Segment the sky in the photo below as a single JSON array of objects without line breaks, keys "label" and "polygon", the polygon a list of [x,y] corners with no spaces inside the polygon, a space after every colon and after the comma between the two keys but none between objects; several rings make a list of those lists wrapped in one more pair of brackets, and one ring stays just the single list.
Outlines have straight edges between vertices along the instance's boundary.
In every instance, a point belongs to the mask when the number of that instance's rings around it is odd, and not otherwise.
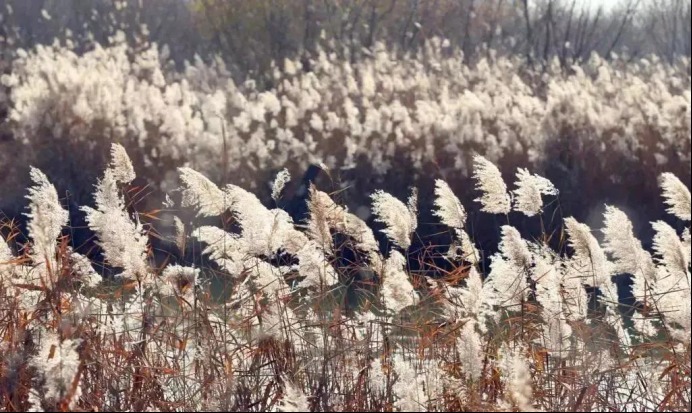
[{"label": "sky", "polygon": [[619,4],[623,3],[623,0],[579,0],[579,2],[590,7],[595,10],[600,6],[603,6],[606,11],[618,5]]}]

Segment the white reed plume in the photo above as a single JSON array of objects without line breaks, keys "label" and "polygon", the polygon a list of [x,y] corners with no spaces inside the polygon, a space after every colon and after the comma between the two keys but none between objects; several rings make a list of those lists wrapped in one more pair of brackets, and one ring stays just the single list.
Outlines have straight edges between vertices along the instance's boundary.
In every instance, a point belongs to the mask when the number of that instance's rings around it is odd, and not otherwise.
[{"label": "white reed plume", "polygon": [[[97,234],[100,245],[109,264],[123,269],[121,276],[128,278],[134,278],[146,283],[150,281],[150,269],[147,261],[148,237],[136,214],[133,220],[130,216],[118,187],[118,176],[127,178],[131,178],[121,170],[118,174],[113,168],[108,168],[97,185],[94,196],[96,205],[96,209],[85,206],[81,208],[85,213],[89,228]],[[117,158],[113,159],[111,165],[124,170],[121,164],[127,164],[123,157],[128,155],[114,148],[113,153]]]},{"label": "white reed plume", "polygon": [[514,197],[514,209],[521,212],[530,217],[542,212],[543,204],[542,195],[549,195],[554,196],[558,194],[558,191],[552,183],[547,179],[536,174],[531,174],[527,169],[519,168],[516,175],[517,180],[514,184],[518,187],[513,191]]},{"label": "white reed plume", "polygon": [[411,244],[411,234],[415,231],[417,224],[417,220],[407,205],[391,195],[380,190],[371,195],[373,206],[373,212],[377,217],[377,221],[384,223],[386,227],[383,231],[394,244],[406,250]]},{"label": "white reed plume", "polygon": [[41,373],[45,380],[43,397],[54,402],[67,401],[70,408],[74,408],[81,394],[81,387],[79,379],[75,382],[81,362],[77,350],[81,340],[66,339],[61,341],[57,335],[50,331],[42,331],[38,354],[31,359],[31,364]]},{"label": "white reed plume", "polygon": [[118,182],[123,183],[129,183],[134,180],[136,176],[132,162],[123,146],[114,142],[111,147],[111,159],[110,168],[113,172],[114,179]]},{"label": "white reed plume", "polygon": [[474,174],[473,176],[476,181],[476,189],[482,192],[482,197],[475,199],[482,204],[481,210],[493,214],[509,214],[511,207],[511,198],[507,191],[507,187],[498,168],[490,161],[479,154],[474,157]]},{"label": "white reed plume", "polygon": [[212,182],[207,178],[198,172],[190,168],[179,168],[180,178],[183,184],[182,201],[182,206],[196,208],[198,216],[217,216],[223,214],[231,205],[231,200]]},{"label": "white reed plume", "polygon": [[665,198],[665,202],[669,207],[667,211],[684,221],[691,221],[691,194],[689,189],[672,173],[662,173],[659,178],[659,184],[663,191],[663,197]]},{"label": "white reed plume", "polygon": [[467,218],[466,212],[462,204],[445,181],[438,178],[435,182],[435,209],[434,214],[439,217],[442,223],[451,228],[458,231],[463,229]]},{"label": "white reed plume", "polygon": [[389,258],[385,261],[380,292],[385,308],[391,312],[396,314],[404,308],[418,303],[418,296],[409,279],[406,269],[406,259],[399,251],[391,250]]},{"label": "white reed plume", "polygon": [[635,237],[632,223],[624,212],[614,206],[606,206],[604,227],[602,231],[604,235],[604,250],[613,257],[616,271],[622,273],[628,273],[634,276],[633,292],[636,298],[641,300],[651,294],[649,290],[656,280],[656,269],[650,253],[644,250],[639,240]]},{"label": "white reed plume", "polygon": [[457,346],[463,370],[467,374],[469,378],[475,381],[481,376],[483,364],[484,351],[480,335],[475,328],[476,322],[472,320],[465,323],[461,329],[457,341]]},{"label": "white reed plume", "polygon": [[531,376],[528,358],[524,355],[525,349],[520,346],[511,349],[504,343],[499,351],[501,359],[499,363],[500,370],[507,386],[507,393],[511,402],[521,411],[535,411],[531,403],[533,392]]},{"label": "white reed plume", "polygon": [[[45,264],[41,271],[45,275],[51,274],[52,281],[56,281],[57,269],[56,253],[57,249],[57,239],[60,235],[63,227],[68,223],[68,212],[61,206],[56,189],[41,171],[32,167],[30,173],[33,184],[27,196],[30,202],[28,215],[29,221],[27,225],[32,244],[31,257],[36,264]],[[48,278],[44,278],[44,282],[48,282]]]},{"label": "white reed plume", "polygon": [[284,169],[279,172],[272,183],[272,191],[271,196],[274,201],[278,201],[285,186],[291,179],[291,175],[285,167]]}]

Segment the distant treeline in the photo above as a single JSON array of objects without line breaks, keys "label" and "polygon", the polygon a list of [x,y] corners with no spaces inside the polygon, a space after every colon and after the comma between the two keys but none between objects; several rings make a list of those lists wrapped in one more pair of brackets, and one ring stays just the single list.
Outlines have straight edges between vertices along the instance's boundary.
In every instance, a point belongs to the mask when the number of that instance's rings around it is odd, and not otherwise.
[{"label": "distant treeline", "polygon": [[88,46],[92,40],[103,44],[120,29],[135,42],[147,39],[168,47],[175,62],[190,60],[195,56],[219,55],[233,68],[236,75],[257,77],[266,72],[272,62],[295,57],[312,50],[322,41],[338,43],[354,58],[380,41],[405,53],[419,48],[432,37],[444,38],[462,50],[466,60],[472,61],[491,53],[524,55],[530,64],[543,65],[556,56],[564,66],[587,59],[593,51],[606,58],[612,53],[623,53],[632,58],[655,54],[669,61],[681,56],[690,56],[691,16],[690,0],[622,0],[609,7],[578,0],[257,0],[250,1],[234,0],[115,0],[3,0],[4,6],[0,11],[0,42],[2,54],[18,47],[29,48],[38,43],[49,44],[57,38]]}]

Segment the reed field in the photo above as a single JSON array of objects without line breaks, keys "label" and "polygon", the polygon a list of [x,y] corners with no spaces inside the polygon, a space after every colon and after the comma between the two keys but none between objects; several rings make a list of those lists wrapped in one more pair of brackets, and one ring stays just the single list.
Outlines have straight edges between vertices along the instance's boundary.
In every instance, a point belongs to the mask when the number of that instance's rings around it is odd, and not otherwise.
[{"label": "reed field", "polygon": [[[164,29],[117,23],[137,2],[115,1],[105,37],[64,30],[49,43],[17,22],[23,8],[0,2],[0,285],[0,411],[689,411],[691,404],[691,198],[692,82],[689,55],[595,50],[587,55],[511,53],[501,41],[473,50],[437,32],[406,47],[385,38],[345,40],[324,29],[305,50],[279,58],[242,57],[249,70],[224,54],[202,53],[181,60],[181,44],[164,45],[159,38]],[[59,15],[47,6],[36,12],[43,26],[58,25]],[[289,0],[264,9],[277,25],[276,11],[302,7]],[[391,32],[399,17],[381,21]],[[372,6],[371,22],[386,8]],[[536,18],[530,40],[542,33]]]}]

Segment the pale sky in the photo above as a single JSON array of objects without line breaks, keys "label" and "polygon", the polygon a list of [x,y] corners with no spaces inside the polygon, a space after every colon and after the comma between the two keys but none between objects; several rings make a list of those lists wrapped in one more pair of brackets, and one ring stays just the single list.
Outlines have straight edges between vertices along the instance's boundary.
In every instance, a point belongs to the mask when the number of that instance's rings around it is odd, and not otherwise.
[{"label": "pale sky", "polygon": [[604,9],[607,10],[619,4],[623,3],[623,0],[579,0],[580,3],[590,6],[594,10],[598,8],[598,6],[603,6]]}]

